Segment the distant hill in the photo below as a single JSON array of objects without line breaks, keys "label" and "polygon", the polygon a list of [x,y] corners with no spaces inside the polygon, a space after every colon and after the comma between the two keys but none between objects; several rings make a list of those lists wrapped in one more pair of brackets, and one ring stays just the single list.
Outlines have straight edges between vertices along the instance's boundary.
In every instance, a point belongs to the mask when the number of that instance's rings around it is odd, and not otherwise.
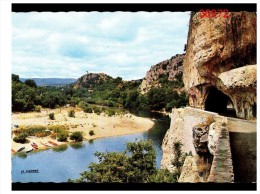
[{"label": "distant hill", "polygon": [[102,73],[89,73],[84,75],[78,79],[74,86],[74,88],[78,88],[83,87],[88,88],[92,88],[105,82],[109,80],[113,80],[114,79],[110,76],[106,74]]},{"label": "distant hill", "polygon": [[24,82],[25,80],[30,79],[35,81],[38,87],[39,86],[62,86],[74,83],[78,80],[77,79],[71,78],[20,78],[20,81]]}]

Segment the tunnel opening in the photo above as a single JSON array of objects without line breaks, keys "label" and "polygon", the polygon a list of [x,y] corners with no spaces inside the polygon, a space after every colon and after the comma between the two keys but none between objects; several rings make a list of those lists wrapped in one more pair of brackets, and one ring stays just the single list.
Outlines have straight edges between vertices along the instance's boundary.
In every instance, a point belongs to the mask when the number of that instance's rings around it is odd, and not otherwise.
[{"label": "tunnel opening", "polygon": [[229,116],[236,117],[236,113],[232,102],[230,98],[222,92],[213,86],[211,86],[208,90],[208,94],[207,98],[205,102],[205,110],[208,111],[215,112],[221,115],[225,116]]}]

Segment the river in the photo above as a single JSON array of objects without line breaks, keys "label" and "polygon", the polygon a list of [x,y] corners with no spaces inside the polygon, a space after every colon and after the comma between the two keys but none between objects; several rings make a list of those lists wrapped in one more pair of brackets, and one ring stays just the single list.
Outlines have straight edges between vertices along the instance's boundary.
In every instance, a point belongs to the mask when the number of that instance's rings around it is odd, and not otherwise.
[{"label": "river", "polygon": [[[156,162],[157,168],[160,168],[160,164],[162,156],[161,144],[165,134],[170,125],[170,121],[169,117],[158,113],[150,113],[138,111],[135,111],[134,114],[138,116],[147,117],[156,119],[155,124],[151,130],[135,134],[113,137],[97,139],[92,142],[85,141],[80,144],[76,144],[64,145],[60,147],[39,152],[34,152],[17,156],[18,155],[12,157],[12,182],[56,182],[54,183],[63,182],[67,182],[68,178],[74,179],[79,178],[81,172],[87,170],[87,166],[92,162],[98,162],[97,158],[93,155],[97,151],[102,152],[109,151],[109,152],[113,151],[120,152],[125,150],[127,142],[133,141],[141,139],[146,140],[151,140],[156,152]],[[34,173],[24,173],[28,170],[35,170]]]}]

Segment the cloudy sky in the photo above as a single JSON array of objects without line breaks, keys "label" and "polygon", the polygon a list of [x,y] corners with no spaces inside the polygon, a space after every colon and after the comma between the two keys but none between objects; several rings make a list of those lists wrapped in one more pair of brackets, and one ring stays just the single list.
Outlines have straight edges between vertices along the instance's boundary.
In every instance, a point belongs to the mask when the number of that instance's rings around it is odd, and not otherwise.
[{"label": "cloudy sky", "polygon": [[12,50],[12,72],[24,78],[78,78],[87,72],[98,73],[102,72],[115,77],[119,76],[126,80],[137,79],[143,78],[151,66],[169,58],[177,54],[183,53],[184,45],[186,42],[188,30],[189,12],[92,12],[75,12],[59,13],[43,12],[39,13],[33,12],[27,13],[13,13],[12,18],[13,31]]}]

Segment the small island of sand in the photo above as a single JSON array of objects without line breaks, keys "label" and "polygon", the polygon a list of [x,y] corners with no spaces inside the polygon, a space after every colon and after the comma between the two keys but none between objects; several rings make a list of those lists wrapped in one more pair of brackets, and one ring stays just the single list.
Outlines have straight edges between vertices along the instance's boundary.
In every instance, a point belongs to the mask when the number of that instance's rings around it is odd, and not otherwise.
[{"label": "small island of sand", "polygon": [[[129,113],[111,116],[104,113],[98,115],[94,113],[86,113],[78,108],[74,108],[75,113],[75,117],[69,117],[68,112],[72,108],[63,108],[59,109],[45,109],[40,112],[18,113],[12,113],[12,132],[20,127],[25,126],[31,126],[38,125],[46,127],[56,125],[67,125],[69,128],[69,133],[79,131],[83,133],[84,140],[88,140],[107,137],[124,135],[147,131],[153,127],[154,123],[153,121],[147,118],[138,117],[134,115]],[[29,136],[27,139],[30,140],[25,144],[17,143],[12,140],[12,152],[17,152],[18,148],[25,147],[24,151],[32,149],[31,143],[33,142],[38,145],[38,149],[45,149],[49,146],[43,145],[48,143],[49,141],[53,142],[59,145],[66,143],[73,142],[68,138],[68,142],[59,142],[55,139],[52,139],[50,136],[37,138]],[[55,120],[51,120],[48,115],[53,112],[55,116]],[[88,132],[92,130],[94,131],[94,135],[91,136]],[[15,135],[12,133],[12,139]]]}]

